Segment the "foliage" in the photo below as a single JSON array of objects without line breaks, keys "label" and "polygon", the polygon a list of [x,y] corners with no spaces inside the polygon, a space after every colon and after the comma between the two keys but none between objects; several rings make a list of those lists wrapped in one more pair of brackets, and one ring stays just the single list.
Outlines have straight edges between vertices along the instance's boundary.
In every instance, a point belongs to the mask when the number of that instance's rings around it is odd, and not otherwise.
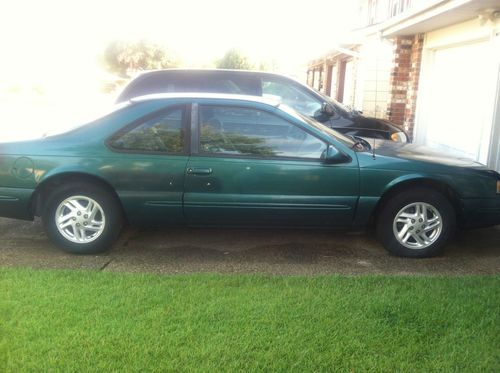
[{"label": "foliage", "polygon": [[211,153],[222,153],[251,155],[264,156],[272,156],[276,154],[270,147],[266,145],[264,140],[260,138],[248,136],[241,134],[221,131],[213,128],[209,125],[202,125],[200,131],[200,144],[203,151]]},{"label": "foliage", "polygon": [[170,128],[159,123],[152,126],[140,126],[118,138],[112,141],[113,146],[118,149],[167,152],[172,153],[182,152],[183,148],[183,133],[182,128]]},{"label": "foliage", "polygon": [[79,372],[86,371],[180,371],[207,372],[239,371],[354,372],[500,372],[500,312],[500,276],[465,277],[332,276],[312,277],[287,277],[255,275],[185,275],[167,276],[80,271],[13,269],[0,268],[0,364],[2,372],[43,371]]},{"label": "foliage", "polygon": [[227,50],[223,57],[217,60],[215,64],[217,68],[222,69],[239,69],[248,70],[253,68],[247,57],[242,54],[239,50],[235,48],[230,48],[232,49]]},{"label": "foliage", "polygon": [[131,73],[143,70],[159,69],[164,68],[176,67],[176,62],[163,46],[144,40],[136,41],[128,41],[118,40],[110,43],[106,48],[103,56],[104,62],[108,70],[121,76],[126,77]]}]

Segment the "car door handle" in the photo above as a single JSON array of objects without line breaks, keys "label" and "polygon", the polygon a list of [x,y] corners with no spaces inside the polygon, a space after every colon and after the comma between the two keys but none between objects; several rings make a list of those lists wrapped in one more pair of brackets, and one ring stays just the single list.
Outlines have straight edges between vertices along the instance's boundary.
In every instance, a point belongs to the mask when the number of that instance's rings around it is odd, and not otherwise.
[{"label": "car door handle", "polygon": [[187,171],[188,174],[195,175],[209,175],[212,173],[212,169],[210,168],[188,168]]}]

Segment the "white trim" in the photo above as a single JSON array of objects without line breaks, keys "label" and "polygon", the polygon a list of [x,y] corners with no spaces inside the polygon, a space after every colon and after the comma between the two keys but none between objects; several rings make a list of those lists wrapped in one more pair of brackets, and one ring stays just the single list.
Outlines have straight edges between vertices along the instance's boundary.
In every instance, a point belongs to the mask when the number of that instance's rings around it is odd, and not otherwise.
[{"label": "white trim", "polygon": [[[473,2],[475,0],[453,0],[449,1],[436,1],[418,8],[414,8],[414,10],[408,13],[402,13],[400,17],[394,17],[382,26],[382,35],[385,37],[389,37],[397,35],[410,27],[428,20],[432,18],[440,16],[449,12],[466,4]],[[446,25],[441,26],[446,28]]]}]

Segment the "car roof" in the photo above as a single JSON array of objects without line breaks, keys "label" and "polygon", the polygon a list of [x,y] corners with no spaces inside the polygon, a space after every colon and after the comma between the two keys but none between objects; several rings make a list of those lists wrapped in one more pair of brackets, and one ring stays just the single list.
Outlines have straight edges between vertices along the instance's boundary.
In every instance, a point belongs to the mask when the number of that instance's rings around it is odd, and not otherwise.
[{"label": "car roof", "polygon": [[229,73],[233,74],[246,75],[267,75],[281,77],[291,79],[291,78],[287,76],[282,74],[255,70],[227,69],[201,68],[167,68],[169,69],[164,69],[146,70],[139,73],[135,78],[141,77],[147,75],[157,75],[172,73],[201,73],[220,74],[220,75]]},{"label": "car roof", "polygon": [[191,93],[160,93],[144,95],[131,98],[128,101],[133,103],[138,102],[154,100],[169,99],[213,99],[220,100],[243,101],[269,105],[272,106],[277,107],[281,104],[281,100],[268,97],[253,96],[247,95],[231,94],[205,93],[195,92]]}]

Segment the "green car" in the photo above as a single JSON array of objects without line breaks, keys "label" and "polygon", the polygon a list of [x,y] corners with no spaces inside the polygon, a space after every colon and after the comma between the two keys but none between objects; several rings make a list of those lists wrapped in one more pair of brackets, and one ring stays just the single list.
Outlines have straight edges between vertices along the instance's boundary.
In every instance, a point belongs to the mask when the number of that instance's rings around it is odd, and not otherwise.
[{"label": "green car", "polygon": [[125,224],[156,226],[163,225],[271,227],[310,227],[328,229],[361,229],[374,226],[383,245],[392,254],[411,257],[425,257],[438,254],[457,228],[483,227],[500,224],[500,174],[472,161],[452,158],[415,145],[381,141],[374,147],[361,138],[347,137],[281,104],[254,97],[208,94],[161,94],[132,99],[102,118],[67,132],[37,140],[0,144],[0,216],[30,220],[39,215],[47,233],[56,244],[69,252],[83,254],[100,252],[111,247]]}]

